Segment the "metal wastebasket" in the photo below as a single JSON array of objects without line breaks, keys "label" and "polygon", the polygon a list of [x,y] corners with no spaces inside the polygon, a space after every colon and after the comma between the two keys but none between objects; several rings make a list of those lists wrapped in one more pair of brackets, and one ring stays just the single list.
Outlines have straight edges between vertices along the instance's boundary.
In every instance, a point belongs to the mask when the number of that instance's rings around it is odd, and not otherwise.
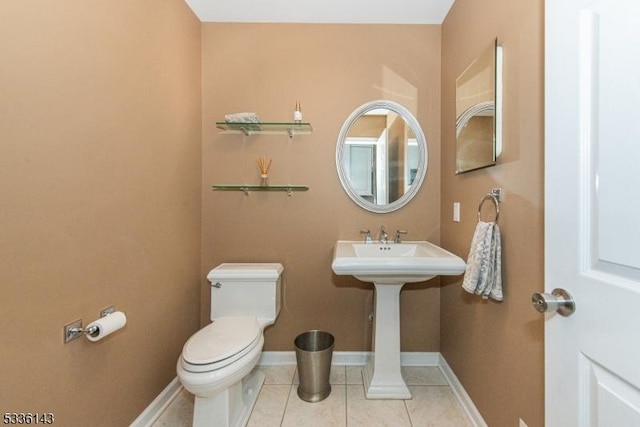
[{"label": "metal wastebasket", "polygon": [[318,402],[323,400],[328,397],[331,391],[331,387],[329,381],[334,339],[333,335],[327,332],[316,330],[312,330],[301,334],[296,337],[294,342],[296,349],[296,356],[299,380],[299,385],[297,391],[298,396],[303,400],[309,402]]}]

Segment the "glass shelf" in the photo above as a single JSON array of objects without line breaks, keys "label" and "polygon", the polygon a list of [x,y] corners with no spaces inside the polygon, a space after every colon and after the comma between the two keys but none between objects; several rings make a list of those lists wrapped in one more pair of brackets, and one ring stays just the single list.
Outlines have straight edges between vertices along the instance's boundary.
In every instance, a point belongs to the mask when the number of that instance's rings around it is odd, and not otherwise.
[{"label": "glass shelf", "polygon": [[241,133],[245,135],[258,134],[286,134],[291,138],[295,135],[311,134],[313,129],[310,123],[304,122],[272,122],[250,123],[226,122],[216,122],[216,127],[226,133]]},{"label": "glass shelf", "polygon": [[301,185],[248,185],[244,184],[240,185],[230,184],[214,184],[212,187],[214,191],[243,191],[247,196],[250,191],[278,191],[287,192],[289,196],[295,191],[308,191],[310,187]]}]

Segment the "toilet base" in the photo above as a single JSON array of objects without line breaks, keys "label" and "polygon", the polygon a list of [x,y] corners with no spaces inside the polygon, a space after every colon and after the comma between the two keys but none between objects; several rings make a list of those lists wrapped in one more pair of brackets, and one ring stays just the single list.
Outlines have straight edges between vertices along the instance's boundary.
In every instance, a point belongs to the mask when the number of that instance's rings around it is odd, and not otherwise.
[{"label": "toilet base", "polygon": [[265,379],[264,373],[258,369],[254,369],[251,373],[239,381],[229,387],[210,397],[203,397],[195,396],[194,409],[193,427],[242,427],[246,425]]}]

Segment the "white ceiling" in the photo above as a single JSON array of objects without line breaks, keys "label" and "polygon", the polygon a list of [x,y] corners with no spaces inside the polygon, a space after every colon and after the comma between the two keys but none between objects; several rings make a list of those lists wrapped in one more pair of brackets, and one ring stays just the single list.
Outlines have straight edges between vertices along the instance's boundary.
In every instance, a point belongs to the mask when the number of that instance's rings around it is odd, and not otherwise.
[{"label": "white ceiling", "polygon": [[202,22],[300,23],[371,23],[394,24],[441,24],[446,16],[454,0],[185,0]]}]

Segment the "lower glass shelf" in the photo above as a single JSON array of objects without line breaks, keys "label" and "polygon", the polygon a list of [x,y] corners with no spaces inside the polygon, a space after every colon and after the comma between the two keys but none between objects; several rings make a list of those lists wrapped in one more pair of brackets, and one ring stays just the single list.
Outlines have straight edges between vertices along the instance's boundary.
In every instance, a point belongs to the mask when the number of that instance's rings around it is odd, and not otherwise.
[{"label": "lower glass shelf", "polygon": [[240,185],[230,184],[214,184],[212,187],[214,191],[242,191],[248,195],[250,191],[276,191],[287,192],[289,196],[293,191],[308,191],[310,187],[301,185],[250,185],[244,184]]}]

